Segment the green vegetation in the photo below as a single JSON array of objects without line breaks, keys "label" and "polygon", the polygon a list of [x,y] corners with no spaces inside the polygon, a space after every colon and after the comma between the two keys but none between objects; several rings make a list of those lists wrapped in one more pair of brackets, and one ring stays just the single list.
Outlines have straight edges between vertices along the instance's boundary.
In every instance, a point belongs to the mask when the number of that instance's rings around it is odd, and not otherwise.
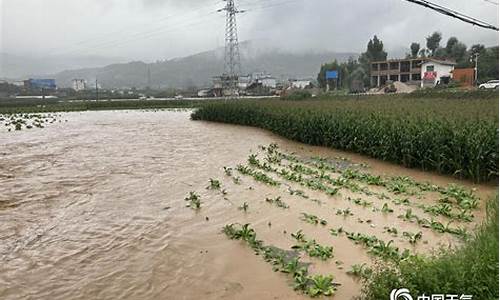
[{"label": "green vegetation", "polygon": [[316,216],[311,214],[303,213],[302,214],[301,220],[302,220],[310,224],[316,225],[320,224],[324,226],[328,225],[327,224],[327,221]]},{"label": "green vegetation", "polygon": [[372,275],[373,271],[373,270],[364,263],[360,265],[358,264],[356,264],[351,266],[351,271],[350,269],[347,273],[352,276],[360,278],[368,278]]},{"label": "green vegetation", "polygon": [[18,131],[25,129],[42,128],[50,124],[52,124],[58,121],[59,123],[63,121],[59,119],[61,115],[57,114],[28,113],[8,114],[0,114],[0,129],[4,128],[9,132],[13,130]]},{"label": "green vegetation", "polygon": [[249,208],[249,204],[246,202],[244,202],[243,205],[238,208],[238,209],[243,211],[246,212],[247,212]]},{"label": "green vegetation", "polygon": [[79,101],[77,100],[71,101],[55,99],[5,99],[0,102],[0,114],[27,113],[50,112],[88,111],[97,110],[117,110],[140,109],[153,109],[176,108],[196,108],[208,103],[220,102],[220,100],[112,100],[97,101],[93,100]]},{"label": "green vegetation", "polygon": [[238,165],[237,167],[237,171],[244,175],[250,176],[254,178],[257,181],[273,186],[279,186],[280,184],[279,182],[273,179],[264,173],[254,170],[248,167],[242,165]]},{"label": "green vegetation", "polygon": [[191,207],[192,209],[199,210],[201,207],[201,196],[194,192],[190,192],[188,196],[185,199],[185,201],[188,201],[187,207]]},{"label": "green vegetation", "polygon": [[323,246],[319,244],[314,240],[308,240],[300,229],[297,233],[290,235],[299,243],[293,246],[292,245],[292,249],[305,252],[311,257],[316,257],[322,260],[327,260],[333,257],[333,247],[329,246]]},{"label": "green vegetation", "polygon": [[374,236],[370,236],[365,234],[360,233],[346,232],[347,238],[351,240],[356,244],[360,244],[366,247],[368,253],[381,258],[385,260],[389,260],[397,262],[406,259],[411,256],[409,250],[407,249],[400,253],[399,248],[392,245],[393,241],[385,242],[381,240]]},{"label": "green vegetation", "polygon": [[[288,251],[272,246],[265,246],[263,241],[257,239],[256,231],[250,227],[250,224],[241,225],[235,224],[224,225],[223,232],[231,239],[245,241],[258,255],[262,255],[263,258],[274,266],[274,271],[280,271],[293,277],[293,281],[294,289],[303,293],[311,297],[324,296],[330,296],[334,294],[337,284],[333,282],[333,276],[329,275],[308,275],[308,270],[309,264],[301,262],[297,252],[293,251]],[[322,252],[317,254],[319,258],[322,255],[328,255],[328,250],[322,247]],[[316,247],[320,246],[315,244]]]},{"label": "green vegetation", "polygon": [[266,198],[266,202],[277,206],[277,207],[285,209],[288,209],[289,207],[286,203],[281,200],[281,197],[277,197],[275,198]]},{"label": "green vegetation", "polygon": [[[206,120],[254,126],[270,130],[287,138],[314,145],[326,146],[360,153],[384,160],[401,164],[405,166],[440,172],[478,181],[489,180],[498,176],[498,93],[485,92],[489,99],[475,100],[445,99],[448,94],[441,94],[441,98],[429,99],[407,96],[381,96],[361,97],[356,100],[348,97],[327,101],[240,101],[236,103],[217,103],[204,106],[191,115],[194,120]],[[396,181],[390,185],[394,192],[406,193],[411,186],[408,182]],[[377,178],[370,178],[371,183],[379,183]]]},{"label": "green vegetation", "polygon": [[488,209],[488,219],[475,235],[473,239],[469,240],[463,247],[452,250],[443,250],[439,255],[432,257],[415,256],[401,262],[397,265],[390,265],[380,266],[367,281],[364,290],[365,299],[385,299],[395,287],[405,287],[415,294],[431,294],[437,292],[445,294],[468,294],[473,295],[475,299],[493,300],[499,298],[498,281],[499,283],[498,254],[499,243],[498,230],[498,196],[497,199],[490,202]]},{"label": "green vegetation", "polygon": [[209,186],[206,187],[206,189],[216,190],[220,190],[221,188],[221,183],[220,181],[216,179],[210,178],[209,181]]}]

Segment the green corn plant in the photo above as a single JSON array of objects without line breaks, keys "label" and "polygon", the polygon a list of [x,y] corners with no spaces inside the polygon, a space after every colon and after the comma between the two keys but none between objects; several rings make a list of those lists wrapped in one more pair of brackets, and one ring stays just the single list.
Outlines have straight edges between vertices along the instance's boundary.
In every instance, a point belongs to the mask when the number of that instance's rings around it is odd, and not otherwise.
[{"label": "green corn plant", "polygon": [[224,171],[226,175],[226,176],[231,177],[232,177],[232,168],[228,167],[223,167]]},{"label": "green corn plant", "polygon": [[309,286],[307,290],[307,294],[312,297],[316,297],[320,295],[325,296],[330,296],[334,294],[335,290],[335,286],[333,283],[333,276],[316,275],[309,278],[310,282],[311,280],[311,285]]},{"label": "green corn plant", "polygon": [[384,203],[384,204],[381,210],[384,213],[393,213],[394,211],[393,209],[389,207],[387,203]]},{"label": "green corn plant", "polygon": [[316,225],[320,224],[324,226],[327,225],[327,221],[316,216],[311,214],[303,213],[302,214],[301,220],[302,220],[310,224]]},{"label": "green corn plant", "polygon": [[392,201],[395,205],[400,205],[409,206],[410,204],[410,200],[408,198],[400,199],[402,198],[397,198]]},{"label": "green corn plant", "polygon": [[266,202],[277,206],[277,207],[285,209],[288,209],[289,207],[286,203],[281,200],[281,197],[276,197],[278,198],[266,198]]},{"label": "green corn plant", "polygon": [[338,236],[342,234],[344,231],[343,227],[340,227],[336,229],[331,228],[333,229],[330,229],[330,234],[334,236]]},{"label": "green corn plant", "polygon": [[300,230],[295,233],[293,233],[291,234],[292,238],[293,238],[299,242],[305,242],[306,240],[302,230]]},{"label": "green corn plant", "polygon": [[221,189],[221,183],[220,181],[216,179],[210,178],[209,181],[209,185],[206,189],[218,190]]},{"label": "green corn plant", "polygon": [[422,232],[419,232],[415,234],[413,233],[407,232],[403,232],[403,236],[407,238],[408,239],[410,244],[415,244],[420,240],[422,239]]},{"label": "green corn plant", "polygon": [[190,192],[189,194],[184,200],[189,202],[187,205],[187,206],[197,210],[201,208],[201,196],[194,192]]},{"label": "green corn plant", "polygon": [[373,202],[369,202],[360,198],[352,199],[349,196],[348,200],[353,202],[355,204],[360,206],[365,207],[365,208],[370,206],[373,205]]},{"label": "green corn plant", "polygon": [[418,219],[418,216],[414,215],[412,211],[412,209],[407,209],[404,215],[399,215],[398,218],[404,219],[406,221],[412,222],[416,219]]},{"label": "green corn plant", "polygon": [[239,207],[239,210],[244,210],[242,211],[247,212],[249,208],[249,206],[247,202],[244,202],[242,206]]},{"label": "green corn plant", "polygon": [[248,159],[248,163],[251,165],[255,166],[260,164],[259,160],[257,159],[257,155],[255,154],[251,154]]},{"label": "green corn plant", "polygon": [[358,264],[352,265],[350,270],[346,273],[348,274],[355,277],[360,278],[368,278],[372,275],[373,271],[373,270],[366,265],[366,263],[364,263],[360,265]]},{"label": "green corn plant", "polygon": [[336,215],[340,215],[344,217],[354,216],[352,215],[354,215],[349,208],[345,209],[342,209],[344,210],[339,209],[336,211]]},{"label": "green corn plant", "polygon": [[398,234],[398,230],[396,228],[392,227],[386,227],[388,226],[384,227],[385,232],[386,232],[394,236],[397,236]]}]

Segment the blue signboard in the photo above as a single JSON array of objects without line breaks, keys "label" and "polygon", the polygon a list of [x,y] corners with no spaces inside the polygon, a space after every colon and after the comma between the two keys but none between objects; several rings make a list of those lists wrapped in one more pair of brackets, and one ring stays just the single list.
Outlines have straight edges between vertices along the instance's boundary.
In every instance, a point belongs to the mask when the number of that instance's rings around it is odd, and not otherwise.
[{"label": "blue signboard", "polygon": [[327,71],[326,73],[326,77],[327,81],[329,79],[338,79],[338,71],[334,70],[336,71]]},{"label": "blue signboard", "polygon": [[56,84],[55,79],[30,79],[29,82],[31,87],[34,88],[55,89],[56,89]]}]

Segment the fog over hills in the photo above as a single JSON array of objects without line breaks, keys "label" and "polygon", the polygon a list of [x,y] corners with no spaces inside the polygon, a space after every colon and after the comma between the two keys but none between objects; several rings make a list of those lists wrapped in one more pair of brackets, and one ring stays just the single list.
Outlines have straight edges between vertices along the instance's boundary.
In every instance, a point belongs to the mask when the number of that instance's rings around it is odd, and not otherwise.
[{"label": "fog over hills", "polygon": [[[64,59],[59,62],[38,60],[22,61],[22,58],[6,55],[2,57],[5,67],[1,75],[12,78],[41,77],[55,78],[59,87],[70,87],[72,79],[84,79],[91,83],[95,82],[96,76],[101,86],[105,88],[143,87],[164,88],[170,87],[183,88],[194,86],[199,87],[206,87],[211,86],[213,77],[222,74],[224,63],[224,48],[220,48],[204,52],[184,57],[147,63],[140,61],[125,62],[119,59],[115,59],[118,63],[108,63],[111,59],[101,58],[91,59],[87,62],[83,59],[72,61],[76,66],[67,68],[66,64],[72,64]],[[255,47],[253,42],[243,42],[241,46],[241,54],[242,74],[257,72],[269,73],[279,79],[298,78],[316,78],[321,64],[337,60],[344,61],[351,57],[357,58],[358,54],[354,53],[339,53],[331,51],[318,51],[294,52],[259,46]],[[82,68],[82,64],[90,67]]]},{"label": "fog over hills", "polygon": [[[211,85],[212,77],[223,73],[224,59],[222,50],[214,50],[185,57],[152,63],[136,62],[109,65],[101,68],[91,68],[63,71],[55,75],[58,85],[63,87],[68,86],[73,78],[82,78],[90,82],[95,81],[96,76],[103,87],[111,88],[128,87],[146,87],[150,81],[150,87],[157,88],[173,87],[184,88],[192,86],[201,87]],[[274,50],[250,54],[242,50],[242,73],[266,72],[280,79],[295,78],[315,78],[322,64],[337,59],[343,61],[351,57],[356,57],[356,53],[337,53],[333,52],[311,53],[289,53]]]},{"label": "fog over hills", "polygon": [[63,70],[90,67],[98,67],[114,63],[123,63],[128,60],[121,58],[106,57],[93,55],[85,56],[37,56],[22,54],[18,54],[4,53],[0,52],[0,78],[20,79],[24,79],[31,76],[41,76],[45,74],[54,74]]}]

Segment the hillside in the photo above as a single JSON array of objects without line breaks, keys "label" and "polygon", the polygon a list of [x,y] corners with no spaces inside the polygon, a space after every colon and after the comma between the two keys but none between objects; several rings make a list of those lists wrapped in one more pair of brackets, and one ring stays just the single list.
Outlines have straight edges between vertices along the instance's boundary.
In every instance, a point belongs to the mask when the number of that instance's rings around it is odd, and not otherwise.
[{"label": "hillside", "polygon": [[[156,63],[133,62],[109,65],[101,68],[89,68],[64,71],[54,75],[59,86],[64,87],[70,86],[71,80],[75,78],[82,78],[90,82],[95,82],[96,74],[100,83],[104,88],[136,87],[148,87],[148,71],[151,75],[150,86],[155,88],[176,87],[185,87],[194,86],[201,87],[210,85],[212,77],[222,73],[223,69],[223,51],[219,50],[209,51],[181,58],[155,62]],[[346,60],[351,56],[356,56],[356,53],[337,53],[333,52],[313,53],[303,53],[299,54],[273,50],[259,51],[259,52],[242,49],[242,73],[267,72],[278,78],[315,78],[321,64],[335,59]]]}]

